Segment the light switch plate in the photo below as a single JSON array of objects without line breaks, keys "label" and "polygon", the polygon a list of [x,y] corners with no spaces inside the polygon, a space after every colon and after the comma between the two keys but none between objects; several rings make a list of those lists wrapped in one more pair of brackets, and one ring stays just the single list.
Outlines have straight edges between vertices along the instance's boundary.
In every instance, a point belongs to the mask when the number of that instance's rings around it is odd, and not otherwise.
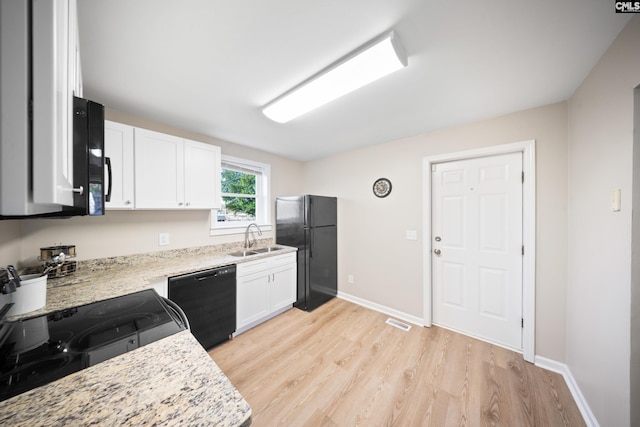
[{"label": "light switch plate", "polygon": [[620,189],[616,189],[612,191],[611,200],[611,208],[613,212],[617,212],[621,211],[621,191]]},{"label": "light switch plate", "polygon": [[409,240],[417,240],[417,231],[415,230],[406,230],[406,239]]}]

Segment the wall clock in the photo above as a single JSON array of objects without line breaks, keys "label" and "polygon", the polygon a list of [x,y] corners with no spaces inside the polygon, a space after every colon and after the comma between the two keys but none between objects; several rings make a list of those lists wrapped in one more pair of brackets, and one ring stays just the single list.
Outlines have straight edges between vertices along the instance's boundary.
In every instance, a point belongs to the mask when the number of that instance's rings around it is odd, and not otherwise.
[{"label": "wall clock", "polygon": [[373,187],[373,191],[374,195],[380,198],[385,197],[389,195],[392,189],[392,185],[388,178],[379,178],[374,182]]}]

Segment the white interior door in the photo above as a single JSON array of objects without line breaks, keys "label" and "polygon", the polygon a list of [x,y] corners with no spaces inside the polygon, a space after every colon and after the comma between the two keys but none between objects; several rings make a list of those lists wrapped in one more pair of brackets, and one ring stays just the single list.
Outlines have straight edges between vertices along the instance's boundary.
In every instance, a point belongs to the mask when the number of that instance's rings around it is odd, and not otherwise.
[{"label": "white interior door", "polygon": [[522,152],[432,164],[432,299],[433,323],[448,328],[513,349],[522,350],[522,244],[523,240],[522,217]]}]

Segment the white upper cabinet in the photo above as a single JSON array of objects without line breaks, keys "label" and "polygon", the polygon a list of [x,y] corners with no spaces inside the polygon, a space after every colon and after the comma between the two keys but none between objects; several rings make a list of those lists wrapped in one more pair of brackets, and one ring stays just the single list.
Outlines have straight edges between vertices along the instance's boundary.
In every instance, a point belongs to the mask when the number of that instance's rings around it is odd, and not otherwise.
[{"label": "white upper cabinet", "polygon": [[221,175],[221,150],[219,147],[194,141],[184,140],[184,149],[185,203],[186,207],[193,209],[212,209],[220,207]]},{"label": "white upper cabinet", "polygon": [[64,205],[73,206],[73,95],[81,96],[81,82],[78,47],[76,4],[75,0],[37,0],[32,3],[33,59],[32,70],[33,94],[33,199],[35,203]]},{"label": "white upper cabinet", "polygon": [[61,211],[62,206],[73,206],[73,95],[82,96],[77,25],[76,0],[53,0],[7,1],[1,0],[0,8],[0,150],[0,215],[29,215]]},{"label": "white upper cabinet", "polygon": [[152,131],[136,128],[134,132],[134,163],[135,209],[210,209],[220,207],[220,148],[214,146]]},{"label": "white upper cabinet", "polygon": [[135,178],[136,208],[145,209],[178,209],[184,207],[184,144],[182,138],[142,129],[135,128]]},{"label": "white upper cabinet", "polygon": [[106,209],[134,209],[134,127],[127,125],[109,121],[105,121],[105,156],[112,172],[109,174],[108,167],[104,173],[108,175],[105,181],[107,186],[106,191],[110,198],[106,203]]}]

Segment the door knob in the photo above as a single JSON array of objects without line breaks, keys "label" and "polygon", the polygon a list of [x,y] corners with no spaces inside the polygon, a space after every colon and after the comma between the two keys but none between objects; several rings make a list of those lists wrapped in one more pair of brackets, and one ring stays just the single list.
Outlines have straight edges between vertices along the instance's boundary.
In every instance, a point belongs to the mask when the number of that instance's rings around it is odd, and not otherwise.
[{"label": "door knob", "polygon": [[441,250],[439,249],[434,249],[434,254],[439,255],[441,254]]}]

